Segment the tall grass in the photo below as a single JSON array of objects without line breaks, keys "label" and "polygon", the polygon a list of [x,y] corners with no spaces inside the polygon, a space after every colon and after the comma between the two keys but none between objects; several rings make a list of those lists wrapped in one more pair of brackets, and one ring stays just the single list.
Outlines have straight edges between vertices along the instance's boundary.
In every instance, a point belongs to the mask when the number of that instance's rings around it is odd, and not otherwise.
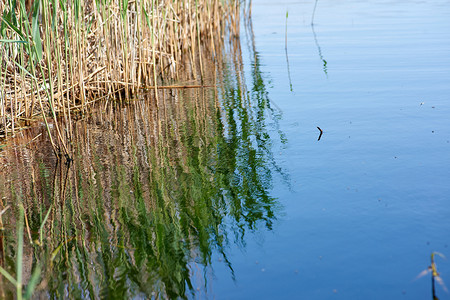
[{"label": "tall grass", "polygon": [[[214,55],[225,34],[237,35],[239,28],[239,1],[233,0],[222,1],[218,0],[98,0],[94,1],[78,0],[1,0],[0,5],[0,138],[12,134],[19,128],[27,125],[40,115],[48,126],[48,118],[65,120],[65,126],[71,127],[70,115],[75,111],[83,111],[91,102],[114,95],[120,99],[128,98],[140,89],[156,88],[160,85],[185,77],[195,79],[203,78],[203,54]],[[67,140],[71,138],[55,121],[56,130],[52,142],[54,151],[67,155],[69,151]]]}]

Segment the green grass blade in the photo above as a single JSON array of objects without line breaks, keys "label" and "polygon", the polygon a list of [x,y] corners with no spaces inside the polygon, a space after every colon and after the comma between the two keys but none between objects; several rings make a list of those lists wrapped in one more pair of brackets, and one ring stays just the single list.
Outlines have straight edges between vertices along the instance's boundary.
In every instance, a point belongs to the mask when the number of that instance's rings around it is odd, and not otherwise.
[{"label": "green grass blade", "polygon": [[34,4],[32,20],[32,36],[34,44],[36,51],[37,59],[39,62],[42,58],[42,50],[43,52],[41,37],[40,38],[39,21],[39,5],[40,1],[35,1]]},{"label": "green grass blade", "polygon": [[15,65],[16,65],[23,71],[28,75],[32,77],[36,82],[38,79],[28,71],[25,68],[15,61],[13,61]]},{"label": "green grass blade", "polygon": [[33,293],[36,287],[39,282],[40,275],[41,271],[41,269],[39,265],[37,265],[34,270],[26,289],[24,297],[26,299],[31,299]]},{"label": "green grass blade", "polygon": [[4,18],[3,17],[3,21],[14,31],[19,35],[22,40],[25,40],[25,36],[22,31],[13,24],[8,19]]},{"label": "green grass blade", "polygon": [[40,234],[40,243],[42,246],[43,236],[43,230],[46,222],[50,214],[52,207],[52,205],[51,205],[41,225],[39,230]]},{"label": "green grass blade", "polygon": [[122,3],[123,1],[122,5],[123,3],[123,9],[122,7],[123,11],[122,9],[123,18],[126,18],[126,16],[128,5],[128,0],[123,0]]},{"label": "green grass blade", "polygon": [[0,39],[0,42],[3,43],[28,43],[27,41],[19,40],[14,40]]},{"label": "green grass blade", "polygon": [[0,266],[0,273],[7,279],[15,286],[17,286],[17,281],[4,269]]}]

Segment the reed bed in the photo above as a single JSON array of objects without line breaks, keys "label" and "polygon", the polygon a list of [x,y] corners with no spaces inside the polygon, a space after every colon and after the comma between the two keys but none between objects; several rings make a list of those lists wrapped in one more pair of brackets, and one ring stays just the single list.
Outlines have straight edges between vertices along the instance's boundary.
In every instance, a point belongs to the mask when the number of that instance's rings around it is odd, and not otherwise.
[{"label": "reed bed", "polygon": [[204,74],[203,65],[204,55],[214,57],[226,35],[239,35],[239,1],[201,0],[190,1],[171,0],[98,0],[94,1],[76,0],[0,0],[0,29],[0,139],[11,135],[37,118],[42,118],[48,128],[49,117],[57,128],[52,140],[53,150],[58,153],[68,155],[68,137],[58,125],[57,119],[63,119],[65,126],[71,127],[70,117],[74,112],[85,111],[89,104],[104,98],[128,99],[142,89],[156,89],[162,85],[169,85],[181,78],[198,80],[201,85]]},{"label": "reed bed", "polygon": [[[278,200],[271,196],[272,181],[287,177],[272,155],[283,143],[284,137],[278,127],[279,112],[271,106],[253,38],[248,45],[253,60],[249,76],[245,76],[241,43],[236,39],[225,45],[223,53],[218,53],[216,60],[205,59],[203,66],[206,74],[215,74],[215,81],[205,80],[205,84],[214,88],[159,90],[159,103],[155,103],[155,90],[135,101],[97,103],[85,119],[73,121],[73,162],[65,165],[50,154],[51,144],[41,125],[22,131],[0,155],[0,212],[5,211],[0,217],[0,266],[14,279],[22,267],[22,294],[33,291],[33,298],[71,299],[100,298],[130,298],[175,299],[204,298],[212,292],[212,263],[218,256],[233,277],[233,262],[229,256],[229,246],[233,243],[244,246],[247,235],[264,227],[270,230],[282,209]],[[0,276],[0,299],[13,298],[21,292],[4,276]],[[23,257],[18,260],[19,236],[23,241]],[[33,275],[40,273],[39,280],[34,284]]]}]

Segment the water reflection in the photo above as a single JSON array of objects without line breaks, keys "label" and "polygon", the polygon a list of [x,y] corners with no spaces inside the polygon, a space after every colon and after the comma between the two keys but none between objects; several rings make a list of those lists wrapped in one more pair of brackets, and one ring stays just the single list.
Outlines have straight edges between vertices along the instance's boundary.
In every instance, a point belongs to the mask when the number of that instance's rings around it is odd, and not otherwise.
[{"label": "water reflection", "polygon": [[327,65],[327,61],[324,58],[322,54],[321,48],[318,42],[317,36],[314,27],[314,22],[316,10],[317,8],[318,0],[316,0],[314,6],[312,15],[311,20],[311,28],[316,46],[317,48],[319,57],[323,64],[323,70],[326,76],[328,77]]},{"label": "water reflection", "polygon": [[[213,253],[219,253],[230,270],[230,276],[234,276],[232,262],[227,256],[227,246],[231,241],[244,245],[246,231],[263,227],[271,229],[281,207],[277,200],[270,195],[274,174],[278,173],[287,178],[275,161],[272,151],[274,137],[279,142],[286,142],[278,127],[273,135],[268,121],[276,124],[281,115],[272,108],[259,67],[256,51],[250,86],[245,83],[239,42],[235,40],[231,48],[231,59],[224,57],[217,70],[218,88],[159,91],[159,108],[152,101],[154,94],[144,95],[125,104],[110,103],[99,105],[92,114],[74,123],[71,144],[74,160],[70,165],[62,164],[54,158],[47,136],[34,129],[23,133],[24,137],[2,153],[2,170],[0,174],[1,210],[8,205],[12,206],[2,217],[5,229],[0,238],[2,268],[15,275],[16,245],[15,231],[19,203],[24,203],[26,219],[24,262],[25,283],[29,280],[31,270],[38,265],[42,267],[41,280],[36,291],[40,296],[54,298],[149,298],[189,298],[200,290],[208,293],[206,283],[211,275],[208,270]],[[0,278],[1,298],[14,297],[13,286]],[[202,279],[194,278],[195,274],[201,274]],[[48,211],[48,219],[41,230]]]},{"label": "water reflection", "polygon": [[311,28],[313,35],[314,39],[318,52],[319,57],[321,61],[323,64],[323,71],[328,78],[327,62],[324,58],[322,54],[321,48],[318,42],[316,33],[314,28],[314,24],[312,22],[311,24]]}]

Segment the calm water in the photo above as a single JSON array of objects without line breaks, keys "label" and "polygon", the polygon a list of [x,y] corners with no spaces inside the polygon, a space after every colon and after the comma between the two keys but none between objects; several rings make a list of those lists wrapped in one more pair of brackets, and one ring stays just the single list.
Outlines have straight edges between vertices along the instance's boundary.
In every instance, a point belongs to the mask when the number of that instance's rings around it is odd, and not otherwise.
[{"label": "calm water", "polygon": [[[429,277],[413,280],[428,264],[431,251],[441,251],[448,259],[450,252],[450,1],[320,1],[317,6],[313,29],[310,24],[314,1],[253,1],[253,26],[259,61],[270,86],[269,97],[283,113],[279,125],[289,141],[284,148],[274,151],[276,161],[286,168],[291,180],[291,191],[276,181],[272,194],[284,205],[283,214],[273,232],[259,232],[247,240],[246,250],[233,247],[236,284],[227,277],[225,268],[216,262],[215,294],[220,298],[315,299],[431,299],[431,286]],[[450,263],[441,259],[438,263],[443,280],[450,285]],[[285,35],[286,11],[288,11],[287,27],[290,79],[285,54]],[[438,287],[437,294],[442,299],[450,299],[450,295]],[[318,142],[318,134],[317,125],[325,132]]]},{"label": "calm water", "polygon": [[[16,246],[17,203],[22,202],[26,208],[32,240],[40,240],[40,226],[50,208],[41,245],[31,245],[25,232],[24,276],[27,281],[33,268],[40,264],[43,269],[36,296],[47,298],[89,298],[96,294],[102,298],[287,299],[432,299],[430,275],[415,280],[416,276],[430,265],[430,254],[435,250],[450,258],[450,1],[317,1],[314,26],[310,24],[315,1],[256,1],[252,2],[252,23],[242,22],[241,44],[232,45],[216,70],[218,89],[166,91],[161,94],[163,106],[158,109],[143,97],[126,106],[106,105],[86,119],[75,122],[73,141],[75,160],[71,166],[56,164],[45,134],[30,142],[40,129],[31,130],[1,153],[0,190],[3,207],[10,204],[10,209],[2,215],[4,230],[1,239],[1,265],[14,275]],[[438,269],[445,283],[450,286],[450,261],[437,257]],[[14,290],[4,279],[0,279],[0,298],[12,297]],[[450,295],[438,284],[436,292],[440,299],[450,299]],[[287,54],[284,48],[287,24]],[[320,141],[318,126],[324,131]]]}]

